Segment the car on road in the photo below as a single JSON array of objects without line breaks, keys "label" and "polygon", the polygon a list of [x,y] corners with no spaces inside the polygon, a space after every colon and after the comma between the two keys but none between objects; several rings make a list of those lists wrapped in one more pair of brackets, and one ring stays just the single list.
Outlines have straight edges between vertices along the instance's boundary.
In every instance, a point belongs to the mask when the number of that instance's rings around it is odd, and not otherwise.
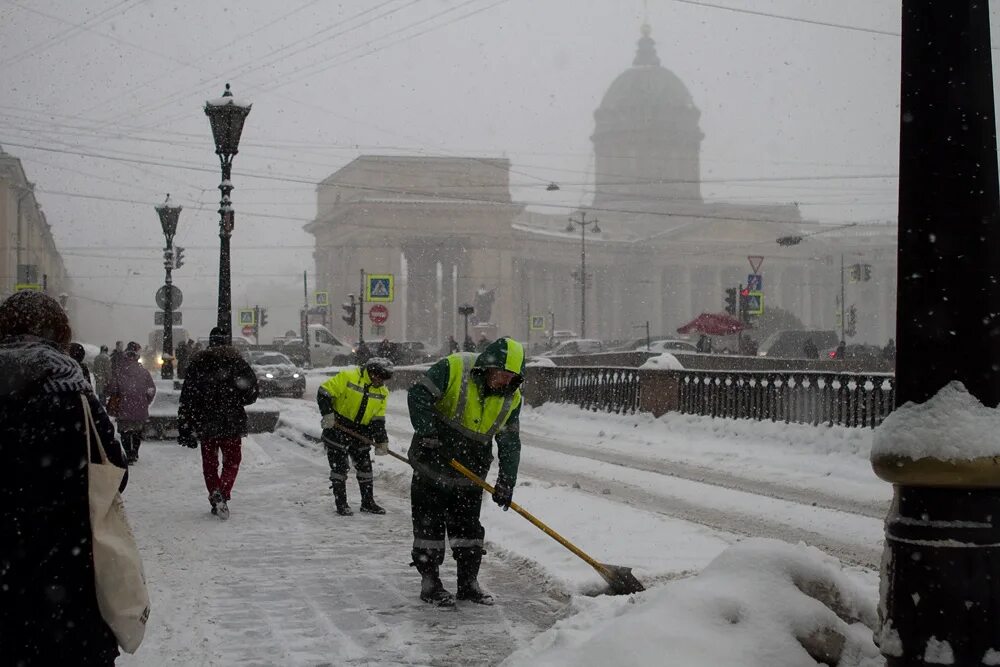
[{"label": "car on road", "polygon": [[839,344],[839,338],[834,330],[781,330],[775,332],[766,338],[760,345],[758,349],[758,356],[780,358],[806,358],[804,348],[807,341],[811,340],[817,351],[834,348]]},{"label": "car on road", "polygon": [[605,351],[603,342],[597,339],[588,339],[579,338],[564,341],[549,351],[542,354],[541,356],[548,357],[562,355],[570,355],[591,354]]},{"label": "car on road", "polygon": [[304,372],[299,368],[284,354],[276,352],[251,350],[244,353],[244,357],[252,367],[257,377],[260,396],[286,396],[296,398],[304,397],[306,383]]},{"label": "car on road", "polygon": [[[697,353],[697,346],[685,340],[671,339],[653,340],[649,346],[648,351],[656,353],[670,352]],[[647,351],[645,342],[640,346],[634,349],[638,351]]]}]

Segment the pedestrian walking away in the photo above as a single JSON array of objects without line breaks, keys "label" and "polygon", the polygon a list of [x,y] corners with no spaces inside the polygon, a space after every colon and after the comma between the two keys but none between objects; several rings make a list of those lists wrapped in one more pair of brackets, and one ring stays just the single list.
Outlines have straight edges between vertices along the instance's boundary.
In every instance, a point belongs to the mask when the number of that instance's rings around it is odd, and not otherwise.
[{"label": "pedestrian walking away", "polygon": [[116,418],[118,428],[127,457],[129,465],[135,464],[138,459],[144,426],[149,417],[149,406],[156,394],[155,384],[149,372],[139,363],[140,345],[130,342],[125,351],[125,360],[113,377],[108,387],[110,414]]},{"label": "pedestrian walking away", "polygon": [[95,358],[93,364],[93,384],[99,398],[103,401],[105,400],[107,388],[111,378],[111,362],[107,345],[101,345],[99,354]]},{"label": "pedestrian walking away", "polygon": [[78,363],[85,378],[89,384],[93,387],[93,381],[88,367],[85,362],[86,351],[82,344],[74,342],[69,345],[68,349],[68,353],[71,358]]},{"label": "pedestrian walking away", "polygon": [[[203,473],[212,514],[224,520],[229,519],[231,494],[240,467],[242,438],[248,432],[245,406],[254,403],[259,395],[256,374],[229,341],[224,331],[217,327],[211,331],[208,349],[194,355],[189,361],[182,389],[178,414],[178,443],[191,448],[201,447]],[[222,456],[221,475],[219,468],[219,452]]]},{"label": "pedestrian walking away", "polygon": [[[115,637],[98,605],[88,491],[86,400],[98,434],[92,445],[92,463],[99,463],[101,447],[107,460],[119,468],[126,468],[125,457],[115,437],[114,427],[79,367],[65,352],[72,338],[69,322],[58,302],[45,294],[28,290],[16,293],[0,304],[0,657],[3,665],[112,665],[119,654]],[[119,488],[122,492],[127,482],[127,469]]]},{"label": "pedestrian walking away", "polygon": [[330,467],[330,479],[337,514],[348,517],[353,514],[347,499],[346,482],[349,469],[349,459],[353,461],[362,499],[360,507],[362,512],[380,514],[386,513],[374,500],[374,481],[370,451],[374,442],[376,455],[388,454],[388,440],[385,425],[385,411],[389,393],[384,383],[393,375],[393,362],[383,357],[371,357],[361,366],[345,369],[326,381],[317,391],[317,400],[322,417],[323,439]]},{"label": "pedestrian walking away", "polygon": [[414,537],[411,564],[422,574],[420,600],[439,606],[454,606],[454,597],[443,585],[438,571],[444,559],[446,538],[457,564],[457,599],[492,605],[494,598],[480,587],[478,575],[484,550],[485,531],[479,519],[483,492],[449,464],[453,458],[484,479],[493,461],[492,442],[496,439],[499,462],[499,473],[492,498],[504,511],[510,507],[517,476],[520,454],[519,418],[525,358],[523,346],[512,338],[502,337],[488,345],[482,353],[455,353],[437,362],[408,391],[408,407],[415,434],[409,452],[413,472],[411,487],[412,520]]}]

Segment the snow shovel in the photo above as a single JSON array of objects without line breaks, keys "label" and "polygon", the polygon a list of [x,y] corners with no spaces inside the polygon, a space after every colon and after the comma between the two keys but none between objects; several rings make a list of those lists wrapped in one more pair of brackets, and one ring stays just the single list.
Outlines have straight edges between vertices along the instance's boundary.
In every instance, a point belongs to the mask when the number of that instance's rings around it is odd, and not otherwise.
[{"label": "snow shovel", "polygon": [[[511,502],[510,507],[526,519],[594,568],[606,582],[610,588],[610,593],[620,595],[626,595],[646,590],[644,586],[637,580],[628,567],[606,564],[598,562],[527,511],[515,502]],[[478,486],[492,495],[494,488],[456,460],[452,459],[449,464]],[[396,458],[404,458],[390,451]]]}]

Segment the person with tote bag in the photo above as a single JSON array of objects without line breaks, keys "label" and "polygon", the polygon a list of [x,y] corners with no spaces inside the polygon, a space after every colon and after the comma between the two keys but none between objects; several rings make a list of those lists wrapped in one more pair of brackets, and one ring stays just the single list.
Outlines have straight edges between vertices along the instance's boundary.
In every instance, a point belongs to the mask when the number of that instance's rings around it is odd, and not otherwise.
[{"label": "person with tote bag", "polygon": [[120,495],[127,481],[127,465],[110,420],[76,363],[65,353],[72,335],[66,314],[54,299],[39,292],[21,291],[0,303],[0,659],[5,664],[111,666],[119,654],[118,645],[133,653],[140,643],[150,609],[137,549],[126,521]]}]

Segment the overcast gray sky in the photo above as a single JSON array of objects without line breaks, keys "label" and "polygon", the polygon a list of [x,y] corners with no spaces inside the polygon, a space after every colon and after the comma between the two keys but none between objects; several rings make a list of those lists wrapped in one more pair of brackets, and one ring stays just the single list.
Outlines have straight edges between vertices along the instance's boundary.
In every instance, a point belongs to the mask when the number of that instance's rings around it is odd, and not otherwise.
[{"label": "overcast gray sky", "polygon": [[[648,0],[549,0],[286,0],[197,1],[111,0],[0,0],[0,145],[23,159],[75,281],[76,304],[91,303],[105,326],[87,321],[81,335],[96,342],[118,338],[145,339],[152,326],[152,294],[162,281],[160,228],[153,208],[168,191],[184,206],[176,243],[187,247],[187,263],[174,277],[185,293],[185,323],[202,336],[213,323],[216,294],[218,165],[203,105],[230,81],[237,96],[254,102],[235,164],[234,307],[257,302],[271,306],[272,335],[296,326],[303,268],[312,274],[311,237],[300,229],[315,213],[314,184],[361,153],[510,156],[515,198],[538,206],[586,204],[591,198],[593,112],[611,81],[631,63],[643,18],[648,16],[662,64],[683,79],[701,111],[703,191],[707,199],[800,202],[805,216],[825,222],[895,220],[899,41],[899,3],[891,0]],[[812,182],[725,183],[724,178],[817,176]],[[545,192],[548,181],[560,181],[560,193]],[[837,180],[843,175],[866,175],[872,179]]]}]

